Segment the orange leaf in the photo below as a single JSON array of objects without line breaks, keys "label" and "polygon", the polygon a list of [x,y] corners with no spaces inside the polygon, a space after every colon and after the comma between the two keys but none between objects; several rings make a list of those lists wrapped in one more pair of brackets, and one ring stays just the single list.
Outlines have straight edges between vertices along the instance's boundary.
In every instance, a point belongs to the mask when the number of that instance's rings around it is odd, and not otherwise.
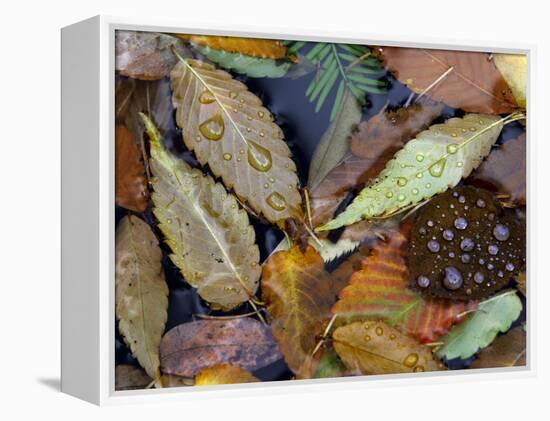
[{"label": "orange leaf", "polygon": [[249,372],[237,366],[229,364],[221,364],[202,369],[195,377],[195,386],[245,383],[258,382],[259,380]]},{"label": "orange leaf", "polygon": [[380,318],[404,332],[414,336],[424,343],[432,342],[439,336],[445,334],[452,325],[461,321],[464,313],[477,308],[477,303],[452,302],[448,300],[431,298],[427,299],[407,287],[408,282],[406,262],[404,258],[408,241],[403,232],[397,232],[385,243],[381,243],[375,246],[372,255],[363,260],[363,268],[352,276],[349,285],[340,292],[338,301],[333,308],[333,313],[346,318]]}]

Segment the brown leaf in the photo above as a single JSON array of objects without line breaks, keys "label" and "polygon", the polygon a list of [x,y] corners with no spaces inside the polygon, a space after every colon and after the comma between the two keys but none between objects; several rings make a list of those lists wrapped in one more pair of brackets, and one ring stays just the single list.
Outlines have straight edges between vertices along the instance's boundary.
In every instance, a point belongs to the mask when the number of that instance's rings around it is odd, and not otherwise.
[{"label": "brown leaf", "polygon": [[147,186],[144,163],[142,157],[142,152],[139,144],[135,143],[133,134],[125,126],[117,125],[115,131],[115,186],[116,204],[130,210],[137,212],[142,212],[147,209],[149,202],[149,192]]},{"label": "brown leaf", "polygon": [[480,353],[478,357],[469,368],[496,368],[501,367],[526,366],[526,333],[523,326],[519,326],[512,329],[506,333],[496,338],[489,347],[483,349]]},{"label": "brown leaf", "polygon": [[431,50],[415,48],[387,47],[378,47],[373,50],[376,56],[399,81],[405,84],[414,92],[421,93],[436,81],[452,67],[454,69],[425,94],[431,98],[445,103],[454,108],[460,108],[467,112],[497,114],[510,113],[517,108],[515,99],[510,88],[487,53],[443,50]]},{"label": "brown leaf", "polygon": [[167,374],[163,374],[161,377],[161,384],[162,388],[177,387],[194,386],[194,379],[192,378],[184,377],[175,375]]},{"label": "brown leaf", "polygon": [[143,369],[129,365],[122,364],[115,367],[115,390],[129,390],[144,389],[151,383],[152,379],[147,375]]},{"label": "brown leaf", "polygon": [[345,227],[340,238],[343,239],[348,239],[352,241],[369,242],[383,238],[386,238],[398,231],[400,222],[402,215],[397,215],[399,216],[377,219],[363,220]]},{"label": "brown leaf", "polygon": [[171,49],[173,46],[181,56],[185,56],[189,55],[182,41],[175,37],[165,34],[151,32],[123,31],[117,30],[115,37],[115,69],[122,75],[144,80],[157,80],[167,76],[172,68],[176,63],[177,59]]},{"label": "brown leaf", "polygon": [[526,288],[527,290],[527,285],[526,272],[524,271],[520,273],[519,273],[517,277],[516,278],[517,287],[519,290],[523,295],[523,296],[527,297],[527,293]]},{"label": "brown leaf", "polygon": [[430,349],[382,322],[372,321],[357,322],[337,328],[333,334],[333,342],[335,350],[346,366],[353,372],[357,374],[378,374],[405,373],[429,371],[436,371],[441,369],[441,365],[435,359]]},{"label": "brown leaf", "polygon": [[504,200],[516,205],[526,205],[526,135],[523,133],[517,137],[504,143],[493,150],[489,156],[475,172],[467,179],[469,184],[488,189],[499,194],[502,194],[510,196]]},{"label": "brown leaf", "polygon": [[302,365],[311,354],[317,342],[317,336],[323,332],[323,323],[330,318],[330,308],[334,301],[334,296],[329,274],[325,271],[323,260],[313,247],[308,246],[303,254],[297,245],[291,249],[272,254],[263,266],[262,287],[262,298],[265,302],[267,310],[272,319],[271,329],[289,368],[298,374]]},{"label": "brown leaf", "polygon": [[332,271],[330,275],[333,287],[333,292],[337,295],[343,288],[347,286],[352,274],[362,269],[362,261],[370,254],[371,248],[367,246],[362,246],[361,248],[352,254],[333,271]]},{"label": "brown leaf", "polygon": [[237,366],[229,364],[221,364],[202,369],[195,377],[195,385],[198,386],[245,383],[258,382],[259,380],[249,372]]},{"label": "brown leaf", "polygon": [[281,358],[275,342],[271,334],[269,327],[254,319],[247,318],[227,320],[201,320],[182,324],[168,331],[162,339],[160,350],[161,366],[163,373],[189,377],[195,376],[201,369],[224,363],[229,363],[250,371],[254,371],[270,364]]}]

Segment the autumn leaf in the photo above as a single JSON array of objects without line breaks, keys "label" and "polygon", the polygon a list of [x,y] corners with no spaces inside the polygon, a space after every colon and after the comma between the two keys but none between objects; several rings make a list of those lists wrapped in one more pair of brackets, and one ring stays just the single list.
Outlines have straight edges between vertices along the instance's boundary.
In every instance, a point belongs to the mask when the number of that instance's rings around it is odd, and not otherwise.
[{"label": "autumn leaf", "polygon": [[236,198],[227,192],[222,184],[215,182],[210,176],[206,176],[166,150],[162,137],[150,119],[142,114],[150,140],[151,154],[150,166],[155,178],[152,182],[153,190],[154,214],[159,222],[159,227],[165,237],[165,241],[172,250],[171,259],[180,270],[186,281],[198,290],[199,295],[215,307],[229,310],[250,299],[257,290],[261,268],[259,264],[259,251],[255,241],[255,232],[249,222],[247,213],[239,207]]},{"label": "autumn leaf", "polygon": [[134,366],[123,364],[115,366],[115,390],[129,390],[144,389],[150,384],[152,380],[143,369]]},{"label": "autumn leaf", "polygon": [[512,91],[518,105],[523,108],[526,108],[527,73],[527,55],[501,54],[496,53],[492,55],[493,60]]},{"label": "autumn leaf", "polygon": [[527,283],[526,272],[524,271],[520,273],[519,273],[517,277],[516,278],[517,287],[520,292],[526,297],[527,295]]},{"label": "autumn leaf", "polygon": [[462,109],[467,112],[472,113],[502,114],[512,112],[517,108],[515,99],[510,88],[487,53],[473,52],[393,47],[378,47],[372,51],[389,71],[401,82],[405,84],[416,93],[421,93],[427,90],[426,95],[438,101],[442,101],[452,107]]},{"label": "autumn leaf", "polygon": [[502,195],[507,196],[504,201],[517,205],[526,205],[526,134],[522,133],[521,135],[498,146],[480,166],[468,179],[468,183],[491,190]]},{"label": "autumn leaf", "polygon": [[257,378],[247,371],[237,366],[229,364],[219,364],[214,366],[202,369],[195,377],[195,386],[202,386],[226,384],[251,383],[260,381]]},{"label": "autumn leaf", "polygon": [[247,202],[254,211],[265,216],[271,222],[282,224],[285,219],[294,217],[301,218],[301,197],[297,188],[298,181],[295,164],[290,157],[290,151],[283,139],[283,131],[273,122],[270,112],[263,107],[259,98],[248,91],[245,85],[234,79],[226,72],[217,69],[213,66],[199,61],[181,59],[171,72],[171,78],[173,90],[173,102],[176,107],[176,119],[178,126],[182,128],[184,142],[190,150],[194,151],[199,162],[203,165],[208,164],[213,173],[222,179],[227,188],[232,188],[240,199]]},{"label": "autumn leaf", "polygon": [[332,346],[323,350],[314,374],[312,378],[329,378],[342,377],[348,375],[347,370],[345,366],[340,359]]},{"label": "autumn leaf", "polygon": [[372,250],[370,246],[361,246],[357,251],[352,254],[330,273],[331,281],[333,288],[334,294],[338,295],[343,288],[347,286],[353,274],[361,270],[362,268],[362,263],[365,258],[371,254]]},{"label": "autumn leaf", "polygon": [[159,346],[167,318],[168,296],[168,291],[161,262],[162,254],[157,240],[149,225],[136,216],[126,216],[119,222],[116,232],[116,266],[115,270],[116,288],[116,316],[119,321],[118,328],[132,352],[146,372],[148,376],[155,380],[159,378]]},{"label": "autumn leaf", "polygon": [[317,335],[322,333],[324,323],[330,318],[330,308],[334,301],[329,275],[325,270],[322,258],[311,246],[307,247],[305,253],[301,252],[299,246],[295,246],[287,251],[280,251],[271,255],[264,264],[262,278],[262,296],[271,319],[271,325],[272,331],[287,364],[292,371],[299,373],[301,367],[313,350],[317,342]]},{"label": "autumn leaf", "polygon": [[348,369],[357,374],[381,374],[404,373],[431,371],[437,371],[443,367],[436,361],[430,349],[382,322],[371,320],[363,322],[356,322],[337,328],[333,334],[333,344],[337,353]]},{"label": "autumn leaf", "polygon": [[173,374],[185,377],[192,377],[205,368],[225,363],[234,365],[251,372],[267,366],[282,358],[268,326],[254,319],[248,318],[227,320],[202,320],[181,324],[167,332],[162,339],[160,350],[162,371],[166,374]]},{"label": "autumn leaf", "polygon": [[115,190],[116,204],[130,210],[137,212],[142,212],[147,209],[149,201],[149,193],[147,185],[147,180],[140,145],[135,143],[135,138],[132,132],[123,126],[119,125],[115,127]]},{"label": "autumn leaf", "polygon": [[331,230],[362,220],[380,216],[388,217],[410,207],[414,207],[422,201],[455,186],[462,178],[466,178],[482,161],[487,156],[498,137],[505,122],[513,120],[516,116],[501,118],[497,116],[474,114],[469,114],[462,118],[450,118],[443,124],[437,124],[418,134],[415,139],[410,141],[390,160],[374,182],[364,188],[349,206],[333,220],[316,229],[320,231]]},{"label": "autumn leaf", "polygon": [[517,326],[506,333],[496,338],[490,346],[482,350],[470,368],[498,368],[503,367],[526,366],[526,332],[523,326]]},{"label": "autumn leaf", "polygon": [[476,304],[472,302],[466,303],[424,297],[408,288],[408,280],[407,267],[405,259],[408,242],[407,237],[401,232],[397,232],[385,242],[381,242],[374,247],[372,254],[363,260],[362,268],[351,276],[348,286],[341,290],[339,294],[339,300],[333,307],[332,311],[340,319],[374,319],[381,318],[387,323],[410,335],[414,336],[423,343],[433,342],[438,336],[445,334],[452,325],[461,321],[464,313],[476,309]]},{"label": "autumn leaf", "polygon": [[192,378],[185,377],[169,374],[163,374],[161,377],[161,381],[160,388],[178,387],[193,386],[194,384],[194,379]]},{"label": "autumn leaf", "polygon": [[190,56],[182,41],[175,37],[165,34],[153,32],[123,31],[118,30],[115,33],[115,69],[122,75],[143,80],[157,80],[167,76],[172,68],[176,63],[177,59],[171,49],[175,48],[178,53],[182,56]]}]

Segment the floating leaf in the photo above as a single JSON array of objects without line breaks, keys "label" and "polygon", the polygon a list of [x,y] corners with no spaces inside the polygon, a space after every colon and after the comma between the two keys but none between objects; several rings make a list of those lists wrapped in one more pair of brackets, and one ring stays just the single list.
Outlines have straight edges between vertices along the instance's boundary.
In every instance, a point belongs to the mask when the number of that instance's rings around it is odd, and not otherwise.
[{"label": "floating leaf", "polygon": [[324,269],[324,264],[322,258],[311,246],[307,247],[304,255],[300,250],[299,246],[295,246],[288,251],[280,251],[270,256],[263,266],[262,285],[262,298],[266,304],[267,311],[273,320],[271,325],[272,331],[287,364],[292,371],[299,373],[301,367],[313,350],[317,341],[316,336],[322,333],[324,322],[330,318],[330,308],[334,301],[329,275]]},{"label": "floating leaf", "polygon": [[351,137],[350,136],[354,128],[361,120],[362,115],[360,106],[355,98],[349,90],[345,90],[342,106],[335,118],[321,138],[314,152],[310,165],[308,179],[308,186],[311,191],[315,191],[320,184],[327,175],[340,161],[348,151]]},{"label": "floating leaf", "polygon": [[481,351],[478,357],[469,368],[498,368],[503,367],[526,366],[526,333],[523,326],[519,326],[512,329],[506,333],[496,338],[490,346]]},{"label": "floating leaf", "polygon": [[188,164],[172,155],[165,148],[162,138],[150,119],[142,114],[150,138],[151,152],[151,169],[155,179],[152,183],[154,190],[152,197],[155,206],[154,213],[159,222],[159,227],[172,251],[170,258],[180,270],[188,283],[197,288],[200,296],[214,306],[228,310],[250,299],[257,290],[261,268],[259,266],[259,251],[255,241],[255,232],[249,222],[247,213],[239,207],[235,197],[227,193],[222,184],[216,182],[209,176],[204,176],[200,170],[190,168]]},{"label": "floating leaf", "polygon": [[205,368],[224,363],[229,363],[249,371],[254,371],[267,366],[282,358],[268,326],[254,319],[248,318],[228,320],[202,320],[181,324],[167,332],[162,339],[161,346],[161,363],[163,373],[188,377],[192,377]]},{"label": "floating leaf", "polygon": [[140,145],[135,143],[135,138],[131,131],[124,126],[118,125],[115,129],[115,188],[116,204],[130,210],[137,212],[142,212],[147,209],[149,201],[149,192],[147,186],[147,180],[145,174],[145,169]]},{"label": "floating leaf", "polygon": [[115,69],[123,75],[138,79],[147,80],[157,80],[167,76],[172,68],[176,63],[177,59],[172,50],[173,47],[182,56],[188,56],[189,54],[182,41],[175,37],[165,34],[153,32],[148,32],[126,31],[117,30],[115,34]]},{"label": "floating leaf", "polygon": [[361,270],[352,275],[348,286],[339,292],[339,300],[334,306],[332,311],[341,319],[372,319],[381,318],[387,323],[417,338],[422,342],[427,343],[432,342],[439,336],[446,333],[450,326],[461,321],[463,314],[476,308],[476,303],[454,303],[448,300],[430,298],[425,300],[420,294],[408,289],[408,278],[405,257],[408,243],[407,238],[403,233],[397,232],[385,243],[383,242],[374,247],[372,254],[364,259]]},{"label": "floating leaf", "polygon": [[115,390],[129,390],[144,389],[150,384],[152,380],[143,369],[129,365],[120,364],[122,365],[116,365],[115,370]]},{"label": "floating leaf", "polygon": [[411,338],[382,322],[371,320],[364,322],[356,322],[337,328],[333,334],[333,344],[337,353],[348,369],[357,374],[382,374],[436,371],[441,369],[440,364],[435,360],[431,351],[428,347],[420,344]]},{"label": "floating leaf", "polygon": [[202,369],[195,377],[195,385],[198,386],[245,383],[258,382],[259,380],[249,372],[237,366],[229,364],[219,364],[214,366]]},{"label": "floating leaf", "polygon": [[239,53],[245,55],[259,58],[280,59],[287,58],[287,48],[282,42],[278,40],[251,38],[246,38],[230,36],[217,36],[199,35],[177,34],[176,36],[179,38],[201,46],[206,46],[212,49],[221,50],[232,53]]},{"label": "floating leaf", "polygon": [[227,187],[231,188],[257,212],[264,215],[269,221],[282,223],[286,218],[301,217],[301,197],[297,188],[298,181],[295,164],[290,157],[290,151],[283,139],[283,132],[272,120],[271,113],[261,105],[260,99],[248,91],[245,85],[235,80],[227,73],[208,64],[192,60],[180,60],[171,73],[173,91],[173,101],[177,109],[176,121],[182,129],[184,141],[188,148],[194,151],[201,165],[208,164],[214,174],[222,178]]},{"label": "floating leaf", "polygon": [[462,118],[451,118],[443,124],[432,125],[429,129],[418,134],[416,138],[405,145],[386,166],[375,181],[364,189],[346,210],[331,221],[316,229],[320,231],[335,229],[358,221],[363,218],[367,219],[379,216],[389,216],[453,187],[463,178],[467,177],[481,162],[483,158],[489,154],[491,147],[498,138],[505,120],[495,116],[475,114],[469,114]]},{"label": "floating leaf", "polygon": [[502,195],[508,196],[504,201],[518,205],[526,205],[526,136],[523,132],[521,135],[504,143],[492,152],[489,156],[472,175],[468,180],[468,183],[494,191]]},{"label": "floating leaf", "polygon": [[496,66],[503,76],[512,91],[518,105],[523,108],[526,108],[527,71],[527,55],[499,54],[492,54],[493,60]]},{"label": "floating leaf", "polygon": [[119,222],[116,232],[116,267],[115,271],[116,285],[116,316],[119,321],[118,328],[134,355],[150,377],[157,380],[160,375],[159,370],[159,346],[167,318],[168,292],[161,263],[162,255],[157,239],[148,224],[134,216],[126,216]]},{"label": "floating leaf", "polygon": [[480,303],[477,311],[469,316],[463,323],[453,328],[448,335],[439,339],[443,344],[441,348],[437,351],[437,355],[441,358],[453,359],[458,358],[466,359],[471,357],[481,349],[486,347],[494,340],[498,333],[508,331],[513,323],[520,315],[522,308],[522,302],[514,291],[508,291],[490,298]]},{"label": "floating leaf", "polygon": [[442,101],[454,108],[460,108],[467,112],[497,114],[510,113],[517,108],[515,99],[510,88],[488,55],[481,52],[472,52],[393,47],[380,47],[373,50],[375,55],[398,80],[405,84],[414,92],[421,93],[427,90],[426,95],[438,101]]}]

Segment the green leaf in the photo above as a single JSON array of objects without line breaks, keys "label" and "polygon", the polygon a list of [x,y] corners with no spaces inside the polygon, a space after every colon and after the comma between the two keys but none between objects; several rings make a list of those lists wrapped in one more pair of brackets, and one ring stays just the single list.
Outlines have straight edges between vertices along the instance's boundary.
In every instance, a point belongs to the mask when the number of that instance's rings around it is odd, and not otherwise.
[{"label": "green leaf", "polygon": [[193,48],[209,59],[225,69],[231,70],[237,73],[244,74],[250,77],[259,78],[263,77],[274,78],[280,78],[286,75],[293,63],[287,61],[277,60],[266,58],[260,58],[244,55],[240,53],[234,53],[213,49],[207,46],[192,44]]},{"label": "green leaf", "polygon": [[449,334],[439,340],[445,344],[436,352],[440,358],[445,357],[449,359],[461,358],[463,359],[471,357],[481,349],[487,347],[501,331],[503,333],[509,330],[512,324],[520,315],[522,308],[522,302],[514,291],[508,291],[480,303],[477,311],[470,316],[467,320],[453,328]]},{"label": "green leaf", "polygon": [[329,348],[324,352],[314,373],[313,378],[327,378],[342,377],[346,369],[345,365],[341,361],[333,348]]},{"label": "green leaf", "polygon": [[451,118],[443,124],[434,125],[419,134],[399,151],[372,183],[363,189],[346,210],[331,221],[316,229],[320,231],[331,230],[366,219],[382,216],[387,217],[415,206],[424,200],[455,186],[475,169],[489,153],[497,139],[507,118],[497,116],[478,114],[469,114],[462,118]]}]

